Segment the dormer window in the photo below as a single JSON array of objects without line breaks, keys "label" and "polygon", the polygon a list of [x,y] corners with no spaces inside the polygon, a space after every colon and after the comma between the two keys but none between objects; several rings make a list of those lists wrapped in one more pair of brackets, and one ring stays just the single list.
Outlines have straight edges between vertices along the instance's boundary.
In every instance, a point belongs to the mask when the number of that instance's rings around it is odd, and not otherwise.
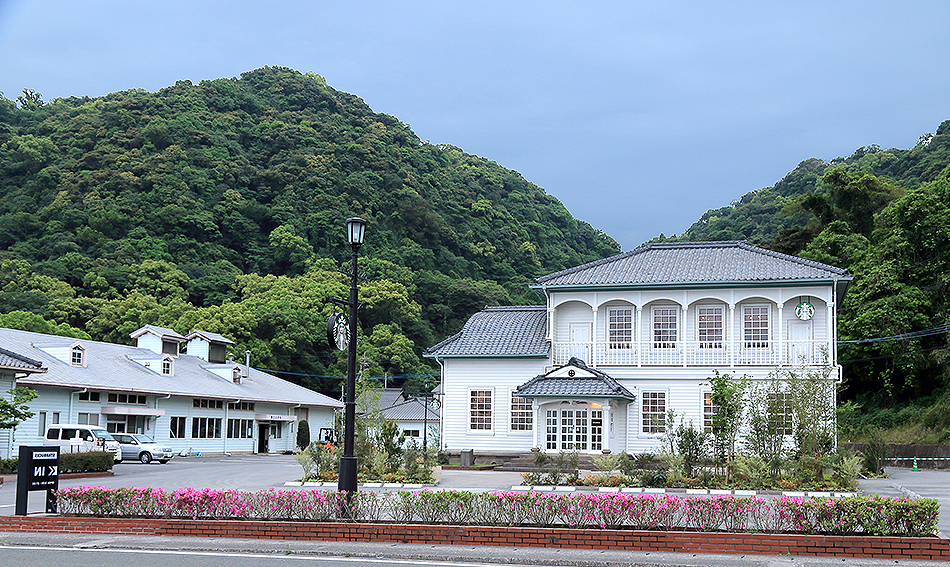
[{"label": "dormer window", "polygon": [[214,363],[225,363],[227,355],[226,352],[227,345],[211,342],[209,349],[209,362]]},{"label": "dormer window", "polygon": [[173,359],[169,356],[167,356],[162,359],[161,364],[161,374],[169,376],[173,375]]},{"label": "dormer window", "polygon": [[179,342],[177,341],[168,340],[162,339],[162,353],[167,354],[171,356],[178,356],[179,352]]},{"label": "dormer window", "polygon": [[71,348],[70,361],[70,366],[81,367],[85,367],[86,365],[85,349],[80,345],[76,344]]}]

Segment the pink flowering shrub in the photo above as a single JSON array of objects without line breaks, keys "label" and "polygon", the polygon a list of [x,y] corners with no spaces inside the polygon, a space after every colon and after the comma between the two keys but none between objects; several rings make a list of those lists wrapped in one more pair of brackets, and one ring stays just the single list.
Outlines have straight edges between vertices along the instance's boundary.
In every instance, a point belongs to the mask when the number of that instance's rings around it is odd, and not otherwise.
[{"label": "pink flowering shrub", "polygon": [[268,490],[250,493],[233,490],[183,489],[172,492],[147,488],[108,488],[87,486],[60,489],[57,494],[61,512],[68,515],[210,519],[243,519],[317,521],[380,521],[513,526],[525,525],[594,528],[664,530],[698,529],[705,531],[737,531],[934,536],[939,506],[935,500],[860,496],[844,498],[802,498],[783,496],[779,498],[623,493],[578,493],[433,491],[380,493],[365,491],[352,494],[353,514],[343,513],[348,509],[345,493],[334,491]]}]

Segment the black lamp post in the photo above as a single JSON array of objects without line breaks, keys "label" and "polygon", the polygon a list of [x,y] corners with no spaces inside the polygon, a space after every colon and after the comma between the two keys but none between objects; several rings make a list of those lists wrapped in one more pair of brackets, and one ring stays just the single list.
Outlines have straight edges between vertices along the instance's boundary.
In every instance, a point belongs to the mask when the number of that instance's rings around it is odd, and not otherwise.
[{"label": "black lamp post", "polygon": [[355,434],[355,403],[357,315],[358,302],[357,283],[357,258],[358,252],[363,243],[365,230],[367,222],[360,218],[355,217],[346,220],[347,239],[352,251],[351,266],[351,281],[349,303],[349,332],[348,355],[344,408],[344,453],[341,459],[337,490],[346,492],[348,501],[357,490],[357,460],[354,454]]}]

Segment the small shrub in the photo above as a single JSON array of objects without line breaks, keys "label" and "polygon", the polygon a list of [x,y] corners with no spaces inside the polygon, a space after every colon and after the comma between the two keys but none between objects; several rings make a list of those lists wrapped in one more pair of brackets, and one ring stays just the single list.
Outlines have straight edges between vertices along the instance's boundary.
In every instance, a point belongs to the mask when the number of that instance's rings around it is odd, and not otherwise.
[{"label": "small shrub", "polygon": [[878,428],[873,428],[870,433],[863,452],[863,469],[875,475],[883,474],[885,462],[889,455],[889,448],[882,430]]},{"label": "small shrub", "polygon": [[0,459],[0,474],[16,474],[18,467],[18,458],[12,458],[8,459]]}]

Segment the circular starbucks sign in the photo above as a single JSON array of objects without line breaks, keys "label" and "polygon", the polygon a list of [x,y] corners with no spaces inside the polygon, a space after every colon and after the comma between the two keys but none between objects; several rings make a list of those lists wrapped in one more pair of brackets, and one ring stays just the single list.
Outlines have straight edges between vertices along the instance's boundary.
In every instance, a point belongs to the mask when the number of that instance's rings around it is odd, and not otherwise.
[{"label": "circular starbucks sign", "polygon": [[796,307],[795,311],[796,315],[800,320],[807,321],[813,318],[815,311],[815,307],[811,303],[807,302],[800,302]]}]

